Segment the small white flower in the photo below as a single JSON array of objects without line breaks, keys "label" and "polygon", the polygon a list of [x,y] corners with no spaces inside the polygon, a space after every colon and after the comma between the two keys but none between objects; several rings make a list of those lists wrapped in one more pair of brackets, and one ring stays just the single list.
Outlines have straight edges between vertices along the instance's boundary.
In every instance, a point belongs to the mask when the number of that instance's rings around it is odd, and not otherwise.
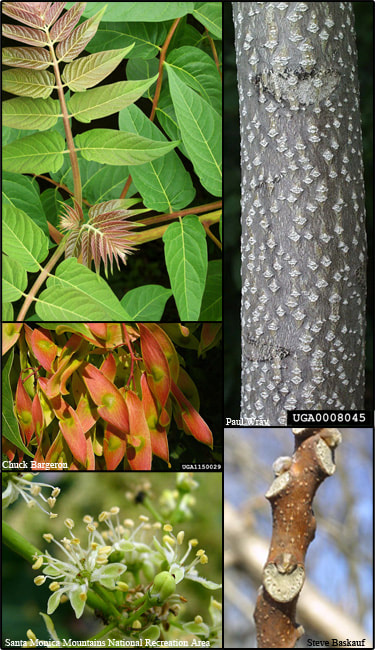
[{"label": "small white flower", "polygon": [[[33,481],[34,476],[38,473],[22,473],[20,474],[10,473],[3,476],[3,480],[8,480],[6,488],[2,495],[2,507],[6,508],[20,496],[24,499],[28,507],[32,508],[36,506],[52,518],[58,517],[57,515],[45,509],[43,503],[47,504],[51,510],[54,506],[58,495],[61,490],[49,484]],[[51,489],[51,495],[47,499],[43,493],[43,488]]]}]

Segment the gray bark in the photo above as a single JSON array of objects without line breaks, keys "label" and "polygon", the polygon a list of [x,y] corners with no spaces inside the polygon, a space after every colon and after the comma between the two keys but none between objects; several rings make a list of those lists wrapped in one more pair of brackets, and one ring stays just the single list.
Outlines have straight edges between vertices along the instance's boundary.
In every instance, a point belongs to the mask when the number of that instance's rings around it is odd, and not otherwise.
[{"label": "gray bark", "polygon": [[242,417],[268,420],[270,425],[286,423],[286,411],[297,409],[363,409],[364,385],[365,304],[365,280],[366,248],[363,171],[354,21],[351,2],[234,2],[233,7],[235,28],[241,127],[242,212]]}]

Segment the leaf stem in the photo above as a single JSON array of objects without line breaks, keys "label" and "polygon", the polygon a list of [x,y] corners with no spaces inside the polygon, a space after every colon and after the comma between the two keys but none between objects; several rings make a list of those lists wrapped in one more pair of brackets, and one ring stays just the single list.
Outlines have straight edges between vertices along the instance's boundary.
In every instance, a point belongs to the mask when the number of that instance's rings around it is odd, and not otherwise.
[{"label": "leaf stem", "polygon": [[57,262],[64,252],[65,246],[65,242],[68,235],[63,237],[63,238],[52,256],[47,264],[42,270],[28,294],[20,311],[17,318],[17,322],[24,321],[31,304],[35,297],[39,289],[46,279]]},{"label": "leaf stem", "polygon": [[217,68],[221,79],[222,81],[222,73],[220,68],[220,64],[217,53],[216,47],[214,41],[211,36],[210,36],[208,31],[207,28],[205,29],[206,35],[210,44],[214,59]]},{"label": "leaf stem", "polygon": [[199,214],[203,212],[207,212],[220,209],[222,206],[222,201],[217,201],[212,203],[199,206],[192,207],[182,210],[171,213],[164,213],[164,214],[151,217],[142,220],[142,226],[152,225],[173,219],[190,214]]},{"label": "leaf stem", "polygon": [[110,615],[114,617],[117,623],[118,623],[121,616],[120,612],[116,608],[112,602],[110,601],[105,589],[104,589],[97,583],[93,583],[91,586],[92,590],[103,600],[106,605],[107,609],[110,613]]},{"label": "leaf stem", "polygon": [[[138,245],[153,241],[157,239],[162,237],[170,224],[167,224],[160,226],[146,230],[136,234],[129,235],[129,240],[133,242]],[[215,223],[220,220],[221,210],[220,210],[207,214],[201,215],[198,217],[200,222],[204,225],[204,223]],[[190,214],[194,213],[194,208],[187,212]],[[172,217],[180,219],[180,215],[176,215]],[[172,215],[168,215],[170,221]]]},{"label": "leaf stem", "polygon": [[[33,174],[34,178],[39,178],[44,180],[52,184],[58,188],[68,193],[72,196],[74,196],[74,191],[70,190],[67,186],[62,183],[55,181],[49,177],[41,174]],[[86,204],[89,207],[91,207],[91,203],[88,201],[84,199],[82,199],[82,203]]]},{"label": "leaf stem", "polygon": [[74,197],[81,208],[82,204],[82,192],[80,172],[79,168],[77,155],[74,143],[73,137],[69,120],[69,116],[65,100],[64,92],[59,70],[58,62],[55,55],[53,45],[47,30],[48,44],[51,53],[54,70],[56,81],[56,85],[62,113],[64,127],[71,165],[72,169],[74,189]]},{"label": "leaf stem", "polygon": [[[161,89],[162,80],[163,72],[163,66],[165,59],[167,51],[169,45],[175,30],[181,18],[177,18],[172,25],[168,33],[165,41],[160,51],[159,65],[158,78],[156,86],[155,93],[153,100],[152,108],[149,120],[153,122],[155,116],[156,110],[160,95]],[[120,195],[120,199],[125,198],[129,189],[130,185],[132,181],[131,175],[130,174]]]},{"label": "leaf stem", "polygon": [[164,43],[160,52],[159,63],[159,71],[154,98],[153,101],[152,110],[150,116],[150,120],[153,122],[161,90],[163,71],[163,67],[167,52],[170,42],[180,20],[180,18],[176,18],[171,27],[168,33]]},{"label": "leaf stem", "polygon": [[222,244],[211,231],[209,225],[208,225],[204,222],[202,222],[202,224],[206,232],[206,233],[220,250],[222,250]]}]

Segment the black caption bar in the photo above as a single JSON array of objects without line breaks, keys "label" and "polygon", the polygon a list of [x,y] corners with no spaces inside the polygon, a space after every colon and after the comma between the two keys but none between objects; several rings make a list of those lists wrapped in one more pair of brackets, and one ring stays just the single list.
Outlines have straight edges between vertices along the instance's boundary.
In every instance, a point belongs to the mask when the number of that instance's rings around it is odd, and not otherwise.
[{"label": "black caption bar", "polygon": [[314,426],[325,425],[349,426],[354,425],[365,427],[372,427],[374,424],[374,415],[372,411],[352,410],[345,411],[341,410],[334,410],[330,411],[324,410],[296,410],[287,412],[287,426],[302,425]]}]

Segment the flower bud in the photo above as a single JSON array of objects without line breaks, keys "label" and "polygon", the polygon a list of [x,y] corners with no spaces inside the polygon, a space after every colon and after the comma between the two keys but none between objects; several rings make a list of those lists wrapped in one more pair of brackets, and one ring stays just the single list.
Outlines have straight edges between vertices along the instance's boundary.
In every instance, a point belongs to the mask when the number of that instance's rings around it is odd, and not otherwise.
[{"label": "flower bud", "polygon": [[156,597],[159,602],[165,602],[175,591],[176,587],[176,583],[174,577],[170,573],[166,571],[162,571],[155,576],[153,584],[150,591],[152,597]]},{"label": "flower bud", "polygon": [[29,639],[35,642],[37,639],[35,633],[30,629],[26,632],[28,639]]},{"label": "flower bud", "polygon": [[36,570],[40,568],[43,564],[44,563],[43,556],[40,555],[36,560],[32,566],[33,569]]}]

